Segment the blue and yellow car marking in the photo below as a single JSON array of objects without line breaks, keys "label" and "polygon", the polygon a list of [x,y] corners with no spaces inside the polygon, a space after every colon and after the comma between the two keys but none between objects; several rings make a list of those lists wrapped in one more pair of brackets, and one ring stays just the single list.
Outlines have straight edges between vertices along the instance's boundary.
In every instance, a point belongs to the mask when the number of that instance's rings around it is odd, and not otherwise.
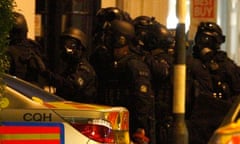
[{"label": "blue and yellow car marking", "polygon": [[64,144],[64,125],[61,123],[48,123],[28,122],[4,122],[0,123],[0,144]]}]

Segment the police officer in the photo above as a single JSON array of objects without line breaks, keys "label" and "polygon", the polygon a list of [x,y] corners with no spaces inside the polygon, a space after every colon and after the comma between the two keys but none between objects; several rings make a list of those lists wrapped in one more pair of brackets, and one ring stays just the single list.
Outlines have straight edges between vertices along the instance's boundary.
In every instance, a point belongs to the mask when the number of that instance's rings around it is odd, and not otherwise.
[{"label": "police officer", "polygon": [[130,16],[127,12],[120,9],[116,7],[105,7],[107,8],[102,8],[98,10],[96,14],[96,18],[95,20],[96,26],[93,33],[93,44],[96,46],[93,46],[97,48],[99,45],[104,43],[104,34],[105,29],[104,29],[106,22],[110,22],[115,19],[122,20],[126,21],[131,22],[132,18]]},{"label": "police officer", "polygon": [[209,71],[211,75],[212,79],[213,91],[213,96],[219,98],[221,98],[227,100],[232,100],[232,96],[238,95],[240,92],[240,86],[238,83],[240,79],[239,68],[231,59],[227,57],[227,53],[221,50],[220,49],[221,44],[225,42],[225,37],[222,33],[220,26],[213,22],[201,22],[198,27],[197,32],[195,38],[195,44],[193,48],[193,56],[196,58],[200,59],[204,65]]},{"label": "police officer", "polygon": [[143,61],[147,64],[150,69],[152,76],[152,84],[155,95],[156,128],[157,142],[159,144],[168,143],[167,135],[170,128],[171,123],[172,119],[172,113],[171,109],[173,86],[172,82],[173,62],[173,55],[168,53],[169,49],[174,48],[175,41],[173,36],[165,26],[156,21],[154,17],[142,16],[137,16],[133,21],[135,28],[137,40],[139,41],[140,50],[143,55]]},{"label": "police officer", "polygon": [[58,73],[54,73],[47,71],[44,75],[48,76],[52,84],[52,85],[56,87],[56,94],[68,100],[71,100],[79,102],[92,103],[96,103],[97,83],[96,75],[95,71],[88,61],[85,52],[87,48],[87,36],[79,29],[74,27],[70,27],[62,34],[61,39],[62,37],[61,54],[61,59],[60,63],[62,68]]},{"label": "police officer", "polygon": [[110,68],[113,61],[113,58],[110,53],[109,48],[105,45],[107,29],[105,28],[109,22],[110,22],[115,19],[117,19],[127,21],[131,21],[130,17],[127,13],[120,9],[116,7],[105,7],[107,8],[103,8],[99,9],[96,15],[96,27],[93,36],[93,43],[92,41],[93,47],[93,51],[91,55],[90,56],[90,62],[94,68],[97,74],[99,86],[98,84],[98,103],[103,104],[108,104],[112,103],[108,100],[110,99],[106,99],[103,89],[105,89],[106,83],[106,79],[109,78],[110,72]]},{"label": "police officer", "polygon": [[96,25],[94,33],[97,34],[97,33],[102,31],[104,26],[105,22],[109,22],[115,19],[122,20],[126,21],[131,22],[132,20],[131,16],[125,11],[116,7],[105,7],[107,8],[102,8],[97,11],[96,16]]},{"label": "police officer", "polygon": [[189,140],[190,143],[203,144],[207,143],[214,131],[218,128],[229,109],[233,100],[234,95],[238,95],[239,93],[240,87],[238,83],[240,79],[239,75],[238,66],[229,58],[227,56],[226,52],[220,50],[221,44],[225,42],[225,37],[222,32],[221,28],[216,23],[212,22],[201,22],[198,26],[194,41],[192,62],[188,62],[188,68],[192,77],[194,80],[196,85],[192,88],[197,90],[197,94],[193,94],[195,95],[191,113],[188,118],[188,122]]},{"label": "police officer", "polygon": [[111,67],[111,73],[112,77],[108,80],[108,87],[106,91],[106,95],[112,99],[113,105],[119,105],[127,107],[130,112],[130,130],[131,138],[136,142],[133,136],[135,132],[142,131],[138,129],[142,129],[146,132],[146,136],[150,138],[150,143],[155,143],[154,108],[154,97],[151,85],[151,74],[147,66],[138,56],[131,52],[130,47],[133,47],[132,42],[133,37],[134,38],[135,34],[133,25],[125,21],[119,20],[112,20],[108,25],[107,29],[108,29],[106,45],[110,50],[114,60]]},{"label": "police officer", "polygon": [[32,83],[37,85],[41,87],[44,85],[40,80],[40,77],[39,72],[41,72],[45,70],[46,69],[45,65],[43,61],[43,58],[40,52],[41,46],[35,41],[28,38],[27,39],[28,28],[27,23],[25,18],[22,14],[17,12],[13,12],[14,17],[15,19],[13,27],[10,31],[9,34],[9,46],[7,50],[7,54],[9,58],[10,64],[10,68],[8,72],[9,73]]}]

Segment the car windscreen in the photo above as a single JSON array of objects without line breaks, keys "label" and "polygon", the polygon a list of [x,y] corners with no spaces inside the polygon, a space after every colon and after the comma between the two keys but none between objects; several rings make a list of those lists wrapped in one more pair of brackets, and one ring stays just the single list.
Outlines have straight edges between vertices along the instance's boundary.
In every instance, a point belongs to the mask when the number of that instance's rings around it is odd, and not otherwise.
[{"label": "car windscreen", "polygon": [[64,99],[58,96],[45,91],[39,87],[23,80],[14,76],[6,74],[2,74],[3,82],[8,86],[12,88],[21,93],[27,97],[31,99],[34,97],[36,97],[46,102],[61,101],[65,101]]}]

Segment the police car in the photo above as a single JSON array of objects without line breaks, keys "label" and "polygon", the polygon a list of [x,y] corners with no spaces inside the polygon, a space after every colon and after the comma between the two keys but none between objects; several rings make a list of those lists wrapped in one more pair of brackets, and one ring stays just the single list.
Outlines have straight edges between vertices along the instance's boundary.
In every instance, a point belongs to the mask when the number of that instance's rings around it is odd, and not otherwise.
[{"label": "police car", "polygon": [[79,103],[65,100],[55,95],[49,93],[27,82],[13,76],[3,74],[2,79],[5,84],[4,89],[1,89],[0,102],[0,144],[98,144],[102,143],[107,144],[111,144],[115,143],[120,144],[126,144],[130,143],[129,132],[129,113],[127,109],[123,107],[112,107],[108,106]]},{"label": "police car", "polygon": [[232,106],[232,107],[229,111],[229,112],[224,119],[219,128],[215,131],[208,144],[240,144],[240,96],[238,96],[238,98]]}]

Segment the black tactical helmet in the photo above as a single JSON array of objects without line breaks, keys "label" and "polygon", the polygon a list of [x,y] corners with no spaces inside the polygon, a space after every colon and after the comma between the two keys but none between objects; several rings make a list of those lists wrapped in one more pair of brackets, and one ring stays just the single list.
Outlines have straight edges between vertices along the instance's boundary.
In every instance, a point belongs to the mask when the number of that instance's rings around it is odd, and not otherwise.
[{"label": "black tactical helmet", "polygon": [[17,12],[13,12],[14,18],[14,23],[12,28],[10,32],[10,38],[14,39],[15,38],[26,38],[28,30],[28,28],[26,20],[23,14]]},{"label": "black tactical helmet", "polygon": [[78,63],[84,54],[85,49],[86,51],[87,45],[87,38],[84,32],[83,32],[79,29],[75,27],[70,27],[63,32],[62,37],[61,35],[63,45],[62,46],[63,50],[61,54],[62,54],[63,61],[64,60],[69,63]]},{"label": "black tactical helmet", "polygon": [[80,43],[84,48],[85,50],[87,47],[87,37],[85,33],[83,32],[78,28],[75,27],[71,27],[67,29],[63,32],[62,37],[63,38],[64,38],[68,37],[73,38],[79,41]]},{"label": "black tactical helmet", "polygon": [[221,30],[220,26],[213,22],[202,22],[198,25],[197,32],[195,38],[195,44],[203,47],[206,46],[214,50],[219,49],[221,44],[225,42],[225,37],[222,32],[222,28]]},{"label": "black tactical helmet", "polygon": [[119,20],[123,19],[122,11],[118,8],[116,7],[110,7],[106,8],[102,8],[99,10],[98,11],[96,15],[98,22],[103,23],[106,21],[111,21],[115,19],[121,19]]},{"label": "black tactical helmet", "polygon": [[105,8],[101,8],[100,11],[99,9],[96,15],[97,19],[97,22],[102,24],[106,22],[109,22],[116,19],[121,20],[130,21],[131,19],[128,13],[116,7],[109,7]]},{"label": "black tactical helmet", "polygon": [[106,25],[105,29],[107,29],[107,33],[105,35],[105,40],[107,47],[112,48],[120,48],[127,45],[131,43],[131,42],[135,36],[134,26],[130,23],[122,20],[114,20],[112,21]]},{"label": "black tactical helmet", "polygon": [[149,27],[155,23],[157,23],[157,22],[154,17],[144,16],[139,16],[137,17],[133,20],[133,24],[136,29],[136,30],[147,29],[149,28],[147,27]]},{"label": "black tactical helmet", "polygon": [[173,35],[170,32],[166,27],[165,25],[161,24],[157,21],[156,21],[154,17],[143,16],[139,16],[134,19],[133,22],[135,28],[137,40],[139,40],[143,42],[143,49],[149,51],[158,48],[162,48],[162,49],[167,51],[168,49],[169,48],[173,46],[175,42]]},{"label": "black tactical helmet", "polygon": [[111,22],[113,20],[118,19],[116,20],[121,20],[129,22],[132,20],[130,16],[127,12],[120,9],[116,7],[106,7],[108,8],[103,8],[99,9],[96,15],[96,24],[93,33],[94,36],[93,39],[94,44],[104,44],[104,40],[105,41],[103,36],[105,35],[106,31],[105,27],[107,23]]}]

